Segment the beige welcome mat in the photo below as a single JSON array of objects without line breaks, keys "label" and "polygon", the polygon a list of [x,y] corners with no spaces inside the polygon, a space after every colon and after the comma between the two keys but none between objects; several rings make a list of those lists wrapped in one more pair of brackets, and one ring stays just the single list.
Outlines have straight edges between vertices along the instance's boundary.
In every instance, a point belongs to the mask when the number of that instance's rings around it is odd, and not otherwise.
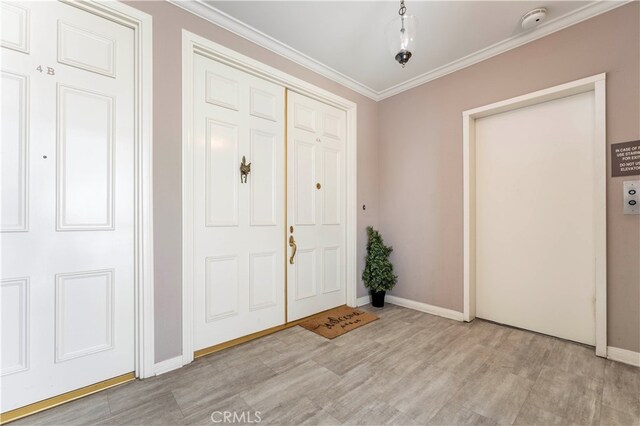
[{"label": "beige welcome mat", "polygon": [[300,326],[316,333],[328,339],[332,339],[373,321],[379,319],[374,315],[367,312],[345,306],[341,306],[316,316],[300,324]]}]

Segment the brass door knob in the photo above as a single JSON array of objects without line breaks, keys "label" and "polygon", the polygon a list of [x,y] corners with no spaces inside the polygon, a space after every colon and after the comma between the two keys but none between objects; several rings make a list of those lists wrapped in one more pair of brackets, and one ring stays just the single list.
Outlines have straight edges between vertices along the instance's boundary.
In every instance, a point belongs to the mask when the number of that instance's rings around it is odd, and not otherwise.
[{"label": "brass door knob", "polygon": [[317,183],[316,186],[317,189],[321,189],[321,184],[319,183]]}]

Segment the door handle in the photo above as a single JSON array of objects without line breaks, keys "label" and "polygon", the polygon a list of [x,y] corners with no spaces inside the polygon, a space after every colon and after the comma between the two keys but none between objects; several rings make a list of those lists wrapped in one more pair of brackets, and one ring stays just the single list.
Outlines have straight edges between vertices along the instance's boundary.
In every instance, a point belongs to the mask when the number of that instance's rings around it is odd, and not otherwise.
[{"label": "door handle", "polygon": [[292,234],[289,239],[289,245],[292,249],[292,253],[290,257],[289,262],[290,264],[294,264],[294,258],[296,254],[297,250],[297,246],[294,238]]}]

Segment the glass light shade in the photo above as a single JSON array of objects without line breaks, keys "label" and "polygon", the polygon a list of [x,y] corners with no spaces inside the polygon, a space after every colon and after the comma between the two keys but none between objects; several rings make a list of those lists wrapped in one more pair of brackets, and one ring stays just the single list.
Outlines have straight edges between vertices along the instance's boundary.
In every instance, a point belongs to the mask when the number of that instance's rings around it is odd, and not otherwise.
[{"label": "glass light shade", "polygon": [[418,23],[417,18],[413,15],[403,15],[396,18],[387,25],[385,32],[390,50],[395,58],[403,67],[413,54],[415,49],[417,27]]}]

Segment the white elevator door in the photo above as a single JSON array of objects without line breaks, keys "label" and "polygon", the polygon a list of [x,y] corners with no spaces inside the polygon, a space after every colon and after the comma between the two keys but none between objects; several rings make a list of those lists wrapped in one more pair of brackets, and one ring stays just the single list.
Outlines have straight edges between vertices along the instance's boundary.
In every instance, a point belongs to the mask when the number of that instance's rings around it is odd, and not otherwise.
[{"label": "white elevator door", "polygon": [[2,2],[2,49],[1,242],[1,336],[2,412],[133,371],[134,367],[134,127],[133,30],[68,5],[57,2]]},{"label": "white elevator door", "polygon": [[476,120],[477,285],[477,316],[483,318],[591,345],[595,344],[595,294],[594,163],[594,93],[588,92]]},{"label": "white elevator door", "polygon": [[[284,88],[202,56],[194,55],[194,106],[192,171],[194,184],[193,249],[193,293],[194,349],[198,350],[284,323],[284,166]],[[241,180],[240,166],[243,158],[252,166],[245,182]]]},{"label": "white elevator door", "polygon": [[288,128],[287,132],[288,150],[287,168],[288,202],[288,242],[296,243],[296,249],[289,243],[288,266],[288,321],[296,320],[346,303],[345,268],[345,156],[346,112],[296,93],[288,92]]}]

